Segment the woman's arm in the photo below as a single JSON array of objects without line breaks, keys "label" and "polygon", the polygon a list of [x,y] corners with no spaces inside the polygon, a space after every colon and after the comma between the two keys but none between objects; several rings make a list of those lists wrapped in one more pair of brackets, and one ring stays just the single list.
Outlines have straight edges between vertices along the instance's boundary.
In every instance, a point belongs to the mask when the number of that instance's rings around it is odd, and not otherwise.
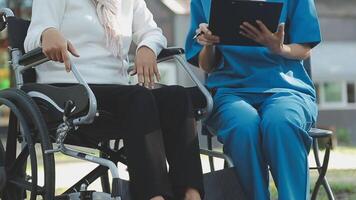
[{"label": "woman's arm", "polygon": [[148,46],[158,57],[158,55],[162,49],[167,47],[167,39],[163,36],[162,31],[157,25],[153,18],[152,14],[147,7],[144,0],[134,0],[134,4],[133,25],[133,41],[138,45],[138,49],[143,46]]},{"label": "woman's arm", "polygon": [[167,40],[163,35],[161,29],[157,27],[157,25],[154,20],[152,14],[148,9],[144,0],[134,0],[133,33],[133,41],[138,45],[137,49],[135,61],[135,69],[133,74],[137,74],[139,83],[145,85],[145,87],[153,87],[155,80],[160,80],[160,75],[157,66],[157,62],[156,60],[158,55],[162,49],[167,47]]},{"label": "woman's arm", "polygon": [[208,19],[204,10],[203,2],[200,0],[191,0],[190,8],[191,10],[191,17],[190,28],[187,37],[185,46],[186,54],[186,58],[188,62],[195,66],[199,67],[208,73],[213,71],[216,67],[220,59],[221,55],[215,45],[219,42],[219,37],[213,36],[211,32],[208,28]]},{"label": "woman's arm", "polygon": [[270,51],[276,54],[288,59],[303,60],[307,59],[310,55],[311,47],[306,44],[287,44],[289,45],[284,44],[285,30],[285,24],[280,24],[276,33],[272,33],[261,21],[257,21],[258,28],[246,22],[241,25],[242,31],[239,33],[246,37],[251,39],[265,46],[270,49]]},{"label": "woman's arm", "polygon": [[311,48],[309,45],[305,44],[292,44],[286,45],[284,44],[281,48],[279,53],[278,54],[288,59],[304,60],[310,57],[311,52]]},{"label": "woman's arm", "polygon": [[216,47],[214,46],[204,46],[202,50],[199,54],[199,67],[205,71],[206,73],[210,73],[216,67],[218,60],[216,55]]},{"label": "woman's arm", "polygon": [[24,44],[25,51],[29,51],[41,46],[41,39],[42,33],[46,30],[50,28],[54,28],[58,30],[61,21],[64,15],[66,3],[65,4],[66,0],[34,0],[32,7],[32,15],[31,22]]},{"label": "woman's arm", "polygon": [[212,33],[208,28],[208,24],[202,23],[196,31],[197,34],[201,34],[197,38],[197,42],[202,45],[203,45],[203,48],[199,54],[198,63],[200,68],[204,70],[205,72],[209,73],[215,69],[218,64],[220,57],[217,50],[215,45],[219,43],[220,41],[219,37],[212,35]]},{"label": "woman's arm", "polygon": [[74,47],[71,42],[66,39],[56,28],[49,28],[45,30],[44,30],[41,36],[42,49],[43,53],[47,56],[48,59],[59,62],[64,63],[66,71],[70,72],[71,68],[68,51],[74,56],[79,57],[79,55]]},{"label": "woman's arm", "polygon": [[51,60],[60,62],[65,64],[66,70],[70,72],[70,67],[68,51],[69,51],[75,56],[79,56],[71,43],[65,39],[59,31],[58,31],[60,23],[64,15],[66,5],[64,0],[34,0],[32,8],[32,17],[30,26],[24,44],[25,51],[29,51],[38,47],[42,46],[44,54]]}]

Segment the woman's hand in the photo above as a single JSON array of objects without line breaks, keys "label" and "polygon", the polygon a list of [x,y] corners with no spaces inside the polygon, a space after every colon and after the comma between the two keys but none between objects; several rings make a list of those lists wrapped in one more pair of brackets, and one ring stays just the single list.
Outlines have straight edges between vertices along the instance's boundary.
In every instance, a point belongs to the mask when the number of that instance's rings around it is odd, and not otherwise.
[{"label": "woman's hand", "polygon": [[157,81],[160,81],[160,74],[157,65],[157,59],[155,53],[149,48],[145,46],[138,48],[137,54],[135,60],[135,68],[132,74],[132,75],[137,74],[138,76],[138,81],[140,85],[144,85],[147,88],[153,88],[155,81],[155,77]]},{"label": "woman's hand", "polygon": [[277,32],[273,33],[260,21],[258,19],[257,22],[258,28],[253,26],[249,23],[245,22],[240,26],[243,31],[240,32],[240,34],[257,42],[265,46],[272,52],[285,58],[290,59],[305,60],[310,56],[311,48],[308,44],[287,44],[289,45],[284,44],[285,32],[285,26],[283,23],[279,25]]},{"label": "woman's hand", "polygon": [[63,36],[57,29],[53,28],[50,28],[45,30],[42,34],[41,41],[42,39],[42,46],[43,52],[47,57],[47,58],[51,60],[60,62],[65,64],[65,68],[67,72],[70,72],[71,68],[68,52],[69,51],[73,56],[78,57],[79,57],[79,55],[73,45],[67,40],[63,37]]},{"label": "woman's hand", "polygon": [[220,43],[220,38],[217,36],[213,35],[211,31],[208,28],[208,24],[204,23],[201,23],[196,31],[196,34],[200,36],[197,37],[197,41],[200,45],[204,46],[199,55],[199,65],[205,72],[209,73],[213,71],[213,70],[217,65],[219,58],[217,58],[216,49],[216,44]]},{"label": "woman's hand", "polygon": [[285,29],[285,25],[283,23],[278,26],[278,28],[277,32],[273,33],[264,25],[262,21],[256,20],[258,27],[256,27],[247,22],[245,22],[239,27],[243,30],[240,33],[240,34],[255,41],[256,42],[265,46],[271,51],[276,54],[281,54],[283,50],[284,46]]},{"label": "woman's hand", "polygon": [[197,42],[202,45],[205,46],[212,46],[216,44],[220,43],[220,38],[218,36],[212,35],[212,33],[208,28],[208,24],[205,23],[201,23],[196,31],[196,34],[200,34],[197,38]]}]

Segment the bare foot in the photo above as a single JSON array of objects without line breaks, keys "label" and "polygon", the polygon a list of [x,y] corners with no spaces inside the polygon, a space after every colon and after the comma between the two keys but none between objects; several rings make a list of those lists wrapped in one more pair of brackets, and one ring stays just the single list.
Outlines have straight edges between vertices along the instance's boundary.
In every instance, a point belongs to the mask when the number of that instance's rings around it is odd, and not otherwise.
[{"label": "bare foot", "polygon": [[185,196],[185,200],[201,200],[200,193],[195,189],[190,188],[188,189],[187,190]]},{"label": "bare foot", "polygon": [[151,200],[163,200],[165,199],[161,196],[157,196],[150,199]]}]

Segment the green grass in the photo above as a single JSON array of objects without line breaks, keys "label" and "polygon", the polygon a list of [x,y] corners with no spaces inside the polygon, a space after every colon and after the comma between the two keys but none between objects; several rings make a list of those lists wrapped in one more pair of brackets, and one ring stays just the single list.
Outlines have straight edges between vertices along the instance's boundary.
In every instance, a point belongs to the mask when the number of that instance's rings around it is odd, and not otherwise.
[{"label": "green grass", "polygon": [[[332,189],[337,200],[356,200],[356,169],[354,170],[329,170],[327,176],[329,182]],[[275,186],[271,180],[270,188],[272,199],[277,199],[277,190]],[[317,172],[314,171],[310,173],[311,184],[313,187],[315,183],[318,176]],[[327,200],[327,196],[323,188],[321,188],[317,199],[320,200]]]},{"label": "green grass", "polygon": [[[335,195],[336,199],[355,200],[356,200],[356,170],[332,170],[332,169],[328,171],[327,177],[331,187]],[[321,189],[319,194],[318,199],[322,200],[327,199],[326,193],[325,193],[324,189]],[[312,171],[311,176],[311,182],[313,186],[317,178],[317,173]]]},{"label": "green grass", "polygon": [[347,154],[351,154],[356,155],[356,147],[352,146],[338,146],[333,150],[331,151],[334,152],[335,152]]}]

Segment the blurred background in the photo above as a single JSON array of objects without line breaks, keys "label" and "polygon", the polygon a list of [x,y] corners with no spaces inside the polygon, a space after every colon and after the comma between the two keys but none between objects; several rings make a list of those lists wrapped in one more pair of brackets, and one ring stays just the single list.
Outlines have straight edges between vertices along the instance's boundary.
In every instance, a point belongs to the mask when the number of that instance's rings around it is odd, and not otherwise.
[{"label": "blurred background", "polygon": [[[320,20],[323,38],[323,43],[314,49],[312,55],[312,73],[318,97],[319,112],[318,127],[334,130],[333,146],[328,177],[332,187],[337,196],[337,199],[352,199],[356,200],[356,0],[316,0],[317,7]],[[187,31],[189,27],[190,4],[190,0],[147,0],[146,2],[159,26],[163,29],[164,35],[167,37],[169,46],[173,46],[184,47],[184,43]],[[6,32],[0,33],[0,89],[2,89],[10,87],[10,72],[8,62],[8,53],[6,36]],[[160,65],[164,84],[175,84],[177,83],[188,86],[192,84],[183,72],[174,67],[175,63],[171,62],[167,62]],[[30,19],[32,0],[0,0],[0,7],[9,7],[15,11],[16,15],[23,18]],[[67,171],[73,167],[90,167],[76,160],[59,157],[58,159],[63,171]],[[8,122],[8,112],[0,107],[0,130],[5,130]],[[204,79],[204,74],[196,68],[195,71],[201,79]],[[71,184],[64,181],[59,180],[58,186]],[[275,197],[275,188],[272,184],[272,192]],[[216,141],[215,148],[222,148]],[[316,178],[316,174],[311,173],[312,179]],[[81,177],[73,174],[72,178]],[[202,139],[201,145],[205,145],[203,138]]]}]

